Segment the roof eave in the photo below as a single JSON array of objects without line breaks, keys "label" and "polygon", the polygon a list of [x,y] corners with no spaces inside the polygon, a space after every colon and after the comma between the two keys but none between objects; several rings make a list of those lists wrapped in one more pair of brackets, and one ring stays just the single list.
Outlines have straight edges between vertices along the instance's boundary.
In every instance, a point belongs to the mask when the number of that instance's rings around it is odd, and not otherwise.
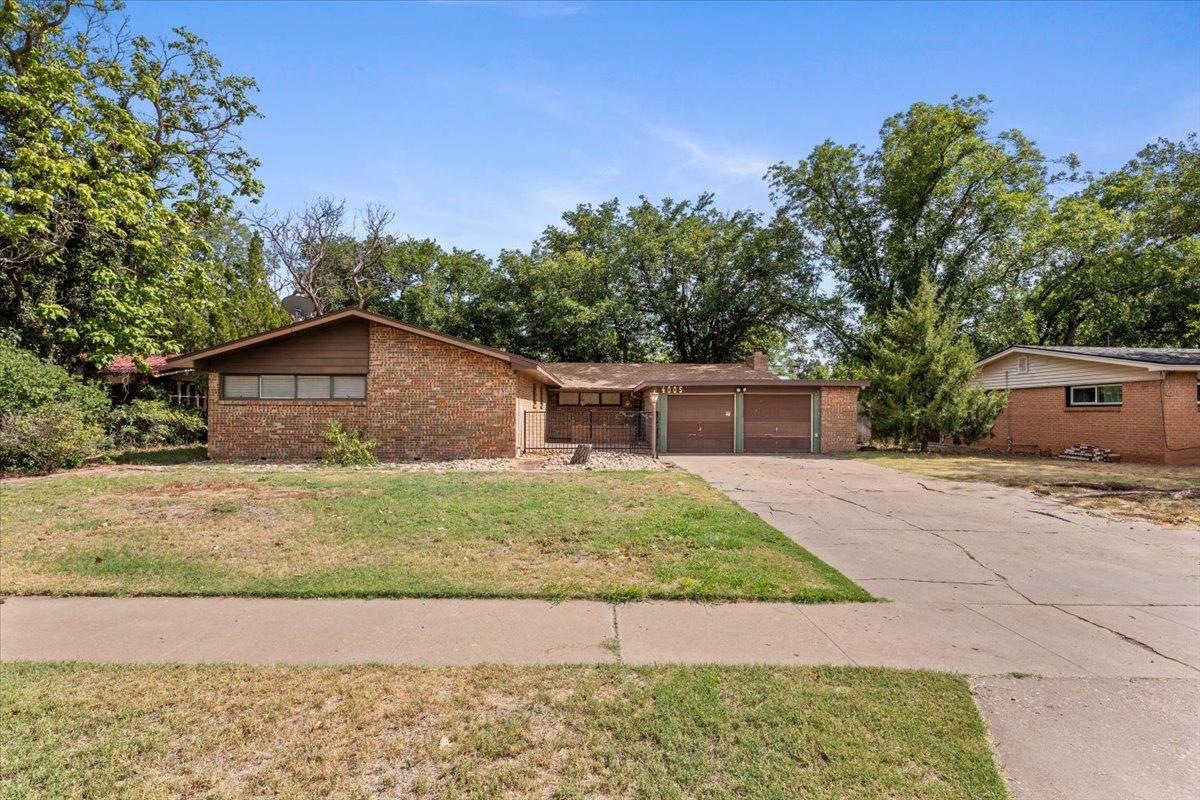
[{"label": "roof eave", "polygon": [[204,369],[203,362],[228,353],[263,344],[344,319],[357,318],[391,327],[495,358],[510,363],[517,370],[533,370],[538,368],[538,363],[529,358],[424,328],[361,309],[351,308],[312,318],[179,356],[163,364],[163,369]]},{"label": "roof eave", "polygon": [[1091,354],[1067,352],[1050,347],[1030,346],[1012,346],[977,361],[975,367],[981,368],[1004,357],[1017,353],[1044,355],[1069,359],[1088,361],[1145,369],[1149,371],[1200,371],[1200,364],[1177,364],[1099,356]]}]

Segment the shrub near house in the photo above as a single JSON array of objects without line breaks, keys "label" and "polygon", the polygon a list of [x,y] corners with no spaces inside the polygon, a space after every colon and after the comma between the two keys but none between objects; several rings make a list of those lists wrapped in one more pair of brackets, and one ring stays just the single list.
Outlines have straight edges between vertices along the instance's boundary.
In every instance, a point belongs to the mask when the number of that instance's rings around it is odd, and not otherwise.
[{"label": "shrub near house", "polygon": [[102,424],[109,410],[108,395],[99,387],[76,378],[60,367],[46,362],[6,341],[0,340],[0,472],[38,471],[45,472],[77,465],[103,447],[106,441]]}]

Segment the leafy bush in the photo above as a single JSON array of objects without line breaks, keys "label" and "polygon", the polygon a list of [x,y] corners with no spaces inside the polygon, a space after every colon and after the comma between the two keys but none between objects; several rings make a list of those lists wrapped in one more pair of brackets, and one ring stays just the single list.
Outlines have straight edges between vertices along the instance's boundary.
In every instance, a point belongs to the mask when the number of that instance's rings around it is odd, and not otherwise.
[{"label": "leafy bush", "polygon": [[44,472],[79,466],[86,457],[102,449],[106,443],[106,438],[100,425],[89,419],[85,410],[70,402],[53,402],[28,410],[0,413],[0,471],[9,472],[37,471]]},{"label": "leafy bush", "polygon": [[204,419],[197,410],[174,406],[162,400],[152,399],[137,399],[127,404],[116,406],[109,415],[109,429],[115,445],[119,447],[144,447],[199,442],[206,430]]},{"label": "leafy bush", "polygon": [[330,420],[323,434],[324,441],[330,446],[321,461],[322,464],[333,466],[361,466],[377,464],[378,460],[375,451],[379,443],[365,438],[364,432],[360,429],[349,431],[336,421]]},{"label": "leafy bush", "polygon": [[0,339],[0,472],[38,471],[45,472],[79,465],[87,457],[101,450],[107,444],[102,425],[110,406],[108,395],[100,386],[79,379],[61,367],[44,361],[7,340]]},{"label": "leafy bush", "polygon": [[59,366],[43,361],[34,354],[19,348],[9,341],[0,338],[0,414],[33,410],[52,403],[68,403],[79,409],[87,423],[101,423],[111,406],[108,394],[98,385],[81,380]]}]

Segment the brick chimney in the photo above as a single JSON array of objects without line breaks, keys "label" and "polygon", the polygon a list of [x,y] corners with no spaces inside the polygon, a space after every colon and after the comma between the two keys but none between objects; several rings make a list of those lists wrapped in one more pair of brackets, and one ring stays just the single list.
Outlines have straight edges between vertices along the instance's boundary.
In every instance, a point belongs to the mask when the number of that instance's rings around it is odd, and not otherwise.
[{"label": "brick chimney", "polygon": [[760,350],[756,350],[751,355],[747,357],[746,362],[747,366],[756,371],[767,372],[770,366],[768,357]]}]

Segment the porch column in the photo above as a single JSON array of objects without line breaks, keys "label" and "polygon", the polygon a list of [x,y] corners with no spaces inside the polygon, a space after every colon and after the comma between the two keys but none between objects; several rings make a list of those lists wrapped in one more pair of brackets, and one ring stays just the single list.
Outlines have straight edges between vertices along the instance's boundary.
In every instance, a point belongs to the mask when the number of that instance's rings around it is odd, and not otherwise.
[{"label": "porch column", "polygon": [[649,443],[653,459],[658,457],[657,429],[658,425],[657,418],[657,410],[659,395],[657,390],[651,389],[648,396],[650,409],[649,432]]}]

